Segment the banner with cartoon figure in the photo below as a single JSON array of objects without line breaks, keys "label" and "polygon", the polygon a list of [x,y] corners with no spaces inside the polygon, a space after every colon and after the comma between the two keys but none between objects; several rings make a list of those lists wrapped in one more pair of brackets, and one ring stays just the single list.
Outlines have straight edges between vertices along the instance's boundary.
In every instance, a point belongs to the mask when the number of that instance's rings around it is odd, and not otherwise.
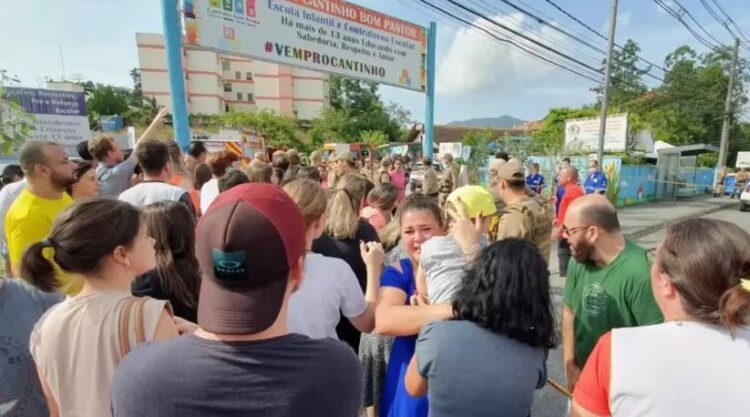
[{"label": "banner with cartoon figure", "polygon": [[244,56],[306,69],[351,77],[423,92],[426,84],[426,28],[340,0],[184,0],[185,43],[189,45],[208,48],[227,54]]}]

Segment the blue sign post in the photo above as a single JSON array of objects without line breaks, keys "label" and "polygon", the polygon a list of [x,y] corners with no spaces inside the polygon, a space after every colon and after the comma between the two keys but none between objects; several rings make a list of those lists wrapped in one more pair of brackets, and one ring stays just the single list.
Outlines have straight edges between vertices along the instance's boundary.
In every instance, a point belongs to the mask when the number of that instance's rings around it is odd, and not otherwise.
[{"label": "blue sign post", "polygon": [[172,117],[175,139],[183,151],[187,151],[191,139],[185,92],[182,58],[181,41],[182,36],[178,6],[178,0],[161,0],[163,16],[164,36],[172,107]]},{"label": "blue sign post", "polygon": [[436,34],[437,30],[437,26],[436,22],[431,22],[428,30],[427,51],[427,76],[425,126],[423,142],[423,157],[429,158],[433,158],[434,128],[434,111],[435,89]]}]

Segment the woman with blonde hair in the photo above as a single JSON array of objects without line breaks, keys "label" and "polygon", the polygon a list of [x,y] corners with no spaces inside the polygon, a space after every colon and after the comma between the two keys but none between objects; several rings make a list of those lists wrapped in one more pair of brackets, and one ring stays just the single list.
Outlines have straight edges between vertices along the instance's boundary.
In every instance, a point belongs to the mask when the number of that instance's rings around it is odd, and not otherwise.
[{"label": "woman with blonde hair", "polygon": [[664,316],[664,323],[645,327],[615,329],[601,337],[585,365],[573,395],[572,416],[673,416],[690,417],[709,416],[738,417],[748,415],[746,381],[750,371],[750,235],[735,224],[715,219],[696,218],[676,223],[668,227],[651,269],[651,285],[655,300]]},{"label": "woman with blonde hair", "polygon": [[[361,255],[360,242],[366,243],[379,241],[377,232],[367,221],[360,218],[359,213],[364,201],[366,188],[365,179],[357,175],[349,174],[340,178],[333,189],[329,191],[328,203],[326,212],[325,233],[313,242],[312,251],[319,254],[344,260],[354,272],[360,284],[360,288],[364,291],[367,285],[367,269]],[[360,332],[355,329],[347,322],[342,322],[338,329],[340,339],[346,341],[357,351],[359,346]]]},{"label": "woman with blonde hair", "polygon": [[[374,316],[384,255],[382,248],[378,242],[360,243],[361,257],[367,262],[367,288],[364,294],[351,267],[342,260],[311,252],[305,257],[303,279],[297,291],[293,293],[289,301],[288,325],[291,332],[303,334],[313,338],[337,338],[336,327],[343,315],[359,331],[369,333],[374,327]],[[313,241],[322,235],[326,225],[326,214],[327,200],[326,191],[315,181],[308,179],[295,179],[282,186],[300,209],[306,224],[307,249],[311,249]]]}]

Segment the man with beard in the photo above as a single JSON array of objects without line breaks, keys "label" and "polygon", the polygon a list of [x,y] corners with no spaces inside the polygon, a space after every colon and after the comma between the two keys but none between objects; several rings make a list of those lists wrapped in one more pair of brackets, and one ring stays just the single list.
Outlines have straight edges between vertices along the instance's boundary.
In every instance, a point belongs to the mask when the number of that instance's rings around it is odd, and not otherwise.
[{"label": "man with beard", "polygon": [[[9,208],[5,218],[6,233],[10,262],[14,271],[19,271],[18,266],[25,250],[32,244],[47,238],[57,214],[74,202],[65,190],[77,181],[74,176],[75,164],[69,160],[63,148],[53,142],[31,141],[26,143],[20,152],[19,160],[26,177],[27,185]],[[58,272],[58,279],[63,285],[63,289],[66,294],[76,294],[80,289],[81,281],[73,282]],[[51,252],[45,254],[51,257]]]},{"label": "man with beard", "polygon": [[570,263],[563,298],[563,310],[562,333],[565,371],[569,388],[572,392],[584,365],[601,335],[615,328],[644,326],[662,322],[663,318],[653,296],[650,280],[650,264],[645,249],[628,240],[622,235],[615,207],[603,196],[594,194],[577,199],[568,207],[561,233],[568,240],[573,258]]}]

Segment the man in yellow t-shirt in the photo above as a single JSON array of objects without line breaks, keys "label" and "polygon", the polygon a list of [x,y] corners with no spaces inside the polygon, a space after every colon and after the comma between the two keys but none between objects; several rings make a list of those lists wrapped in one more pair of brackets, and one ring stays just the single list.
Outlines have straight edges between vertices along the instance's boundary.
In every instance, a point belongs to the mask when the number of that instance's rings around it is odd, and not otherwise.
[{"label": "man in yellow t-shirt", "polygon": [[[73,203],[72,198],[65,192],[66,188],[76,182],[74,175],[75,164],[71,162],[62,147],[53,142],[34,141],[26,143],[21,150],[19,159],[23,170],[27,177],[27,185],[6,213],[5,223],[9,254],[14,276],[21,277],[19,266],[24,252],[32,244],[47,238],[54,220],[60,212]],[[58,270],[58,279],[62,286],[62,290],[67,294],[76,294],[80,289],[81,282],[72,282],[70,277]],[[50,251],[45,254],[51,258]]]}]

